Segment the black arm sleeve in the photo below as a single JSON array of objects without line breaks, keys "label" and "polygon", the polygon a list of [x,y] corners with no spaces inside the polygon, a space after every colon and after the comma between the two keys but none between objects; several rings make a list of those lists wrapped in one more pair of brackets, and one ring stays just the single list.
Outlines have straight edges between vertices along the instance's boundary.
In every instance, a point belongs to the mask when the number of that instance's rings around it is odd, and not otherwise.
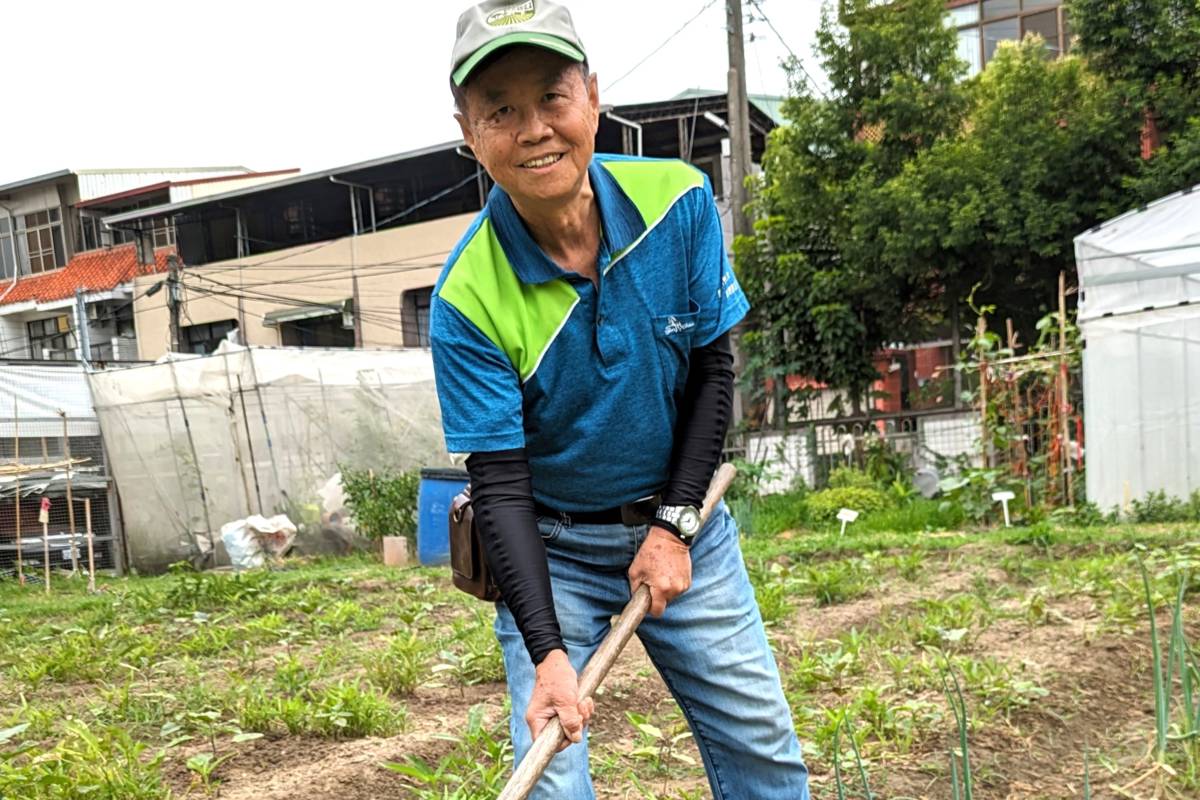
[{"label": "black arm sleeve", "polygon": [[496,584],[522,635],[533,664],[538,665],[553,649],[565,649],[554,608],[545,547],[537,527],[529,462],[525,450],[521,449],[473,454],[466,461],[471,483],[472,504],[486,559]]},{"label": "black arm sleeve", "polygon": [[732,413],[734,376],[732,348],[729,333],[724,333],[708,345],[691,351],[688,377],[677,421],[669,481],[663,495],[663,504],[701,506],[713,474],[719,464],[726,434]]}]

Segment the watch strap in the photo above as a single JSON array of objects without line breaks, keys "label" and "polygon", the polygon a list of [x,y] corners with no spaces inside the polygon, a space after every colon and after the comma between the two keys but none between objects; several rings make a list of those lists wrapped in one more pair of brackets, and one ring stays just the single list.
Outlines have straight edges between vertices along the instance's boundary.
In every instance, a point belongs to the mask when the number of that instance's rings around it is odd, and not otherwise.
[{"label": "watch strap", "polygon": [[690,546],[695,537],[694,535],[685,535],[676,524],[678,512],[686,506],[660,506],[655,514],[654,525],[669,532],[686,545]]}]

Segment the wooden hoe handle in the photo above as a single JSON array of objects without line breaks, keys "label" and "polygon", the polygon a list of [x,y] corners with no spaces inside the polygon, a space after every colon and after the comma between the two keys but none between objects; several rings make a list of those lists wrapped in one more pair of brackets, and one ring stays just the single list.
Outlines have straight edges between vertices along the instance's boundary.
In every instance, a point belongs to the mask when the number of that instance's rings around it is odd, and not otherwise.
[{"label": "wooden hoe handle", "polygon": [[[608,673],[623,649],[649,610],[651,599],[648,586],[643,585],[638,588],[614,625],[579,676],[579,701],[591,697]],[[560,721],[556,716],[544,727],[526,756],[515,770],[498,800],[526,800],[554,756],[564,735]],[[701,510],[701,525],[705,523],[736,475],[736,469],[730,464],[723,464],[714,475]]]}]

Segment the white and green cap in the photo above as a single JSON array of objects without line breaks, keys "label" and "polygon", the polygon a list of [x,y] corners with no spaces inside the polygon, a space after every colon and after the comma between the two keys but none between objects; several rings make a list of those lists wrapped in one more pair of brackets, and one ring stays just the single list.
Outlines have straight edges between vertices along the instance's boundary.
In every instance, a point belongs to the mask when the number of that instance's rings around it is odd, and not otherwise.
[{"label": "white and green cap", "polygon": [[540,46],[577,62],[586,61],[585,50],[575,30],[570,13],[565,7],[548,0],[484,0],[466,11],[459,18],[453,54],[451,79],[456,86],[462,86],[476,67],[490,54],[504,47],[516,45]]}]

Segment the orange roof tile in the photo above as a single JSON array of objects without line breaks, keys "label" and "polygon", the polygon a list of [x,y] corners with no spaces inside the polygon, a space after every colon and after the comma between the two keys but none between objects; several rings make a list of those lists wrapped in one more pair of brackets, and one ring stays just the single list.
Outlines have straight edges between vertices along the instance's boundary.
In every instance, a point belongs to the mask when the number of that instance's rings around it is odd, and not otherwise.
[{"label": "orange roof tile", "polygon": [[[0,303],[5,306],[25,302],[45,303],[73,297],[77,287],[89,292],[109,291],[142,275],[159,273],[167,270],[166,257],[176,251],[174,247],[156,248],[154,266],[138,264],[136,245],[131,243],[109,248],[76,254],[64,268],[45,273],[22,277]],[[0,295],[4,295],[7,285],[0,283]]]}]

